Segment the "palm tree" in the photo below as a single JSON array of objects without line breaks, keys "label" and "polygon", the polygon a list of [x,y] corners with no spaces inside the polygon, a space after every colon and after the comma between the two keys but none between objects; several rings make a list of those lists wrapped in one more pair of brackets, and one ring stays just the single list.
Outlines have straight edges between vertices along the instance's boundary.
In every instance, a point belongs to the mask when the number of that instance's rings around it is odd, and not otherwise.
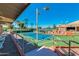
[{"label": "palm tree", "polygon": [[30,24],[32,29],[34,24],[34,23],[31,22]]},{"label": "palm tree", "polygon": [[24,28],[24,22],[18,21],[16,21],[16,22],[20,29]]},{"label": "palm tree", "polygon": [[28,28],[28,19],[26,18],[22,21],[24,21],[24,26]]},{"label": "palm tree", "polygon": [[54,23],[53,25],[53,29],[56,29],[56,25]]}]

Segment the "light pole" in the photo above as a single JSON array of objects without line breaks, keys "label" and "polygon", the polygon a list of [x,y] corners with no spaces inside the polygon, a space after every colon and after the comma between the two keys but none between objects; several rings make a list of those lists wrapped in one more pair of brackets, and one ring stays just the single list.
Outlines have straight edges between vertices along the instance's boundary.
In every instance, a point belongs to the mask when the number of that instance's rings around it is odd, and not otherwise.
[{"label": "light pole", "polygon": [[[36,8],[36,43],[38,43],[38,20],[39,12],[39,8]],[[48,7],[44,7],[43,10],[47,10],[46,11],[50,9]]]},{"label": "light pole", "polygon": [[38,43],[38,15],[39,11],[38,13],[38,8],[36,8],[36,43]]}]

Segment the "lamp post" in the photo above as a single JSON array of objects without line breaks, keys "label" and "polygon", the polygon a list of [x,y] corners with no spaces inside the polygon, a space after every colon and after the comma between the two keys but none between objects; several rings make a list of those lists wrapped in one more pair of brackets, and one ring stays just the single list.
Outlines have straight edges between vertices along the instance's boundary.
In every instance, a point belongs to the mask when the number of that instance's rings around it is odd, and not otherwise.
[{"label": "lamp post", "polygon": [[38,15],[39,11],[38,13],[38,8],[36,8],[36,43],[38,43]]},{"label": "lamp post", "polygon": [[[39,12],[39,8],[36,8],[36,43],[38,43],[38,22]],[[48,7],[44,7],[43,10],[47,10],[46,11],[50,9]]]}]

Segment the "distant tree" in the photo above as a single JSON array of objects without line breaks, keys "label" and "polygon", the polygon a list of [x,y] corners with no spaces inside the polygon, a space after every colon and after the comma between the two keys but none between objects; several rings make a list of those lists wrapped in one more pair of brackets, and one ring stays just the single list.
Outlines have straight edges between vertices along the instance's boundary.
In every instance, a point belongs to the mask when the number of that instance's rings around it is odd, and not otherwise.
[{"label": "distant tree", "polygon": [[20,29],[21,27],[21,29],[25,27],[24,24],[24,22],[18,21],[16,21],[16,22],[19,27]]},{"label": "distant tree", "polygon": [[20,28],[24,28],[24,23],[22,22],[20,22],[19,25]]},{"label": "distant tree", "polygon": [[38,29],[42,29],[42,27],[38,27]]},{"label": "distant tree", "polygon": [[28,27],[28,19],[26,18],[22,21],[24,22],[24,26],[27,27]]},{"label": "distant tree", "polygon": [[50,29],[52,27],[48,26],[47,29]]},{"label": "distant tree", "polygon": [[56,25],[54,23],[53,28],[54,29],[56,29]]},{"label": "distant tree", "polygon": [[31,21],[30,26],[31,24],[31,28],[33,28],[33,24],[34,25]]}]

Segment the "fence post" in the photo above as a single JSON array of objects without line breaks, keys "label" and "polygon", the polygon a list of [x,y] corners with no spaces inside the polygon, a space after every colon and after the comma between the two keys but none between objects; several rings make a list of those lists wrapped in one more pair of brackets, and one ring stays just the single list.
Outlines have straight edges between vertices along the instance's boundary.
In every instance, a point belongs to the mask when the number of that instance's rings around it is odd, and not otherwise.
[{"label": "fence post", "polygon": [[68,53],[70,57],[71,54],[71,50],[70,52],[71,46],[71,41],[69,39],[69,52]]}]

